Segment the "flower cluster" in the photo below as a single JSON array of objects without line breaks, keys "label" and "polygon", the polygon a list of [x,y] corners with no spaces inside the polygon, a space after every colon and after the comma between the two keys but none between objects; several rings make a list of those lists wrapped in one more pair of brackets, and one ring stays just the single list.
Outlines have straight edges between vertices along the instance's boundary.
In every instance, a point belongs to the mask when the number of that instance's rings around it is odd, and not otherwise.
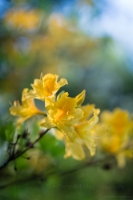
[{"label": "flower cluster", "polygon": [[15,28],[19,30],[20,29],[21,31],[24,30],[26,31],[35,30],[38,28],[38,25],[40,21],[40,14],[38,10],[33,10],[19,9],[17,10],[13,9],[9,11],[8,11],[5,17],[5,24],[11,28]]},{"label": "flower cluster", "polygon": [[[31,84],[32,90],[24,89],[22,95],[22,105],[15,101],[13,106],[10,107],[10,113],[15,116],[17,116],[17,124],[18,126],[26,120],[36,115],[41,115],[43,119],[38,120],[38,124],[42,127],[49,129],[54,129],[55,135],[58,139],[62,139],[66,145],[66,150],[65,157],[71,156],[78,160],[85,158],[85,154],[84,147],[85,146],[90,150],[90,154],[93,155],[95,154],[95,148],[96,146],[95,141],[91,134],[91,130],[95,127],[94,126],[98,121],[98,115],[100,111],[99,109],[95,109],[94,105],[89,105],[81,106],[85,98],[85,90],[84,90],[74,98],[70,97],[67,92],[62,92],[56,95],[60,88],[68,83],[66,79],[62,78],[58,81],[58,75],[52,74],[48,74],[44,76],[41,75],[40,79],[35,79],[33,84]],[[34,102],[34,99],[38,99],[44,102],[45,108],[45,112],[37,108]]]},{"label": "flower cluster", "polygon": [[126,157],[132,157],[133,155],[132,146],[133,148],[133,120],[129,113],[126,111],[119,108],[117,108],[112,111],[103,111],[101,115],[99,123],[94,127],[93,132],[95,132],[101,135],[101,138],[100,138],[98,147],[102,152],[111,154],[115,156],[117,160],[118,164],[118,166],[122,167],[125,165]]}]

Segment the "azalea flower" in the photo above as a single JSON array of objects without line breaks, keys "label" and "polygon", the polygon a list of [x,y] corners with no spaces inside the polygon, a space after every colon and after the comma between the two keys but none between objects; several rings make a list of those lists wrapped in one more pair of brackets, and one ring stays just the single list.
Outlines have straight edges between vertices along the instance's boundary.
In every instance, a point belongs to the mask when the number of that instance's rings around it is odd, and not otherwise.
[{"label": "azalea flower", "polygon": [[116,134],[116,135],[120,135],[123,136],[128,133],[130,128],[131,128],[131,120],[128,112],[118,108],[116,108],[113,112],[105,111],[103,112],[101,117],[104,122],[110,126],[110,131]]},{"label": "azalea flower", "polygon": [[[93,104],[91,105],[81,106],[85,98],[85,90],[84,90],[74,98],[69,97],[68,92],[63,92],[59,93],[57,97],[56,96],[57,91],[63,86],[68,83],[66,79],[61,79],[58,82],[58,75],[48,74],[43,76],[39,79],[35,79],[34,84],[31,84],[32,90],[24,89],[22,95],[22,105],[19,104],[19,102],[15,101],[13,106],[10,109],[10,113],[15,116],[18,116],[17,124],[19,125],[26,120],[31,117],[38,114],[42,115],[44,117],[38,123],[45,128],[56,128],[56,137],[64,141],[66,145],[66,150],[65,157],[71,156],[77,160],[81,160],[85,157],[84,146],[86,146],[90,151],[91,156],[95,154],[95,150],[96,144],[91,132],[98,120],[99,109],[95,109]],[[45,102],[46,113],[43,112],[36,107],[34,103],[34,98],[41,100]]]},{"label": "azalea flower", "polygon": [[[42,120],[40,121],[40,125],[41,125],[48,128],[57,127],[60,131],[64,133],[65,136],[68,141],[74,141],[76,137],[76,133],[74,127],[75,124],[83,117],[83,113],[82,109],[77,107],[77,100],[78,96],[75,98],[68,97],[68,93],[66,92],[62,94],[61,93],[60,98],[57,98],[57,101],[51,103],[47,109],[48,116]],[[83,99],[84,97],[84,95],[80,95],[82,96]]]},{"label": "azalea flower", "polygon": [[63,78],[58,82],[57,83],[58,77],[58,75],[50,74],[48,74],[44,76],[42,74],[40,78],[41,79],[36,79],[34,80],[34,84],[31,84],[31,85],[33,89],[29,91],[29,92],[24,95],[22,100],[24,100],[28,98],[35,98],[40,100],[45,101],[45,106],[48,106],[49,102],[48,98],[49,99],[50,99],[54,101],[55,99],[55,95],[60,88],[66,84],[68,84],[67,80]]},{"label": "azalea flower", "polygon": [[64,158],[67,158],[71,156],[75,159],[77,160],[81,160],[85,158],[85,154],[82,141],[76,138],[74,142],[67,142],[66,140],[66,145],[65,152],[66,152],[64,156]]},{"label": "azalea flower", "polygon": [[[95,153],[96,145],[95,140],[91,134],[91,130],[98,121],[98,119],[99,109],[94,109],[94,105],[87,105],[80,108],[83,110],[84,110],[85,117],[84,114],[81,119],[77,122],[79,123],[74,124],[74,130],[73,130],[75,134],[75,139],[74,141],[66,140],[62,132],[56,129],[54,133],[55,137],[60,140],[64,140],[65,144],[65,152],[66,152],[64,156],[66,158],[71,156],[75,159],[77,160],[81,160],[85,158],[84,146],[85,146],[90,150],[90,154],[92,157]],[[91,116],[93,112],[93,116],[91,118]],[[88,112],[88,116],[87,114]],[[84,122],[83,120],[84,118]]]},{"label": "azalea flower", "polygon": [[[128,112],[118,108],[113,111],[114,112],[104,111],[101,116],[101,121],[97,126],[96,124],[96,129],[99,133],[104,131],[105,130],[106,130],[106,134],[102,137],[101,138],[99,146],[102,151],[107,152],[114,155],[116,158],[120,167],[122,167],[125,165],[125,161],[126,155],[129,155],[129,150],[126,149],[128,146],[130,142],[131,132],[132,125],[132,121],[130,117]],[[103,128],[104,126],[104,130]]]},{"label": "azalea flower", "polygon": [[[85,114],[88,112],[89,115],[88,116],[86,115],[86,120],[85,121],[85,117],[81,118],[80,122],[74,126],[75,129],[77,133],[77,138],[81,140],[84,145],[90,150],[90,154],[93,156],[95,153],[95,149],[96,145],[95,140],[91,134],[91,128],[92,130],[94,126],[98,121],[99,120],[98,115],[100,111],[99,109],[92,109],[92,110],[90,113],[90,108],[91,106],[94,107],[92,106],[94,105],[87,106],[89,105],[85,106],[84,105],[83,111],[85,107],[86,107],[86,112],[84,112]],[[92,114],[94,115],[90,118],[89,118],[91,113],[94,113]],[[83,120],[84,118],[84,122]],[[88,107],[88,110],[87,109]]]},{"label": "azalea flower", "polygon": [[23,30],[27,31],[25,30],[33,30],[37,29],[40,21],[40,17],[41,17],[39,12],[36,10],[32,10],[18,9],[14,9],[9,11],[8,11],[5,17],[5,24],[9,26],[9,27],[16,28],[20,29],[21,31]]},{"label": "azalea flower", "polygon": [[[17,116],[18,117],[17,122],[17,124],[18,126],[26,120],[32,117],[33,116],[38,114],[45,115],[45,113],[40,110],[36,107],[33,99],[32,98],[28,98],[30,99],[27,99],[23,101],[22,102],[22,106],[18,101],[14,101],[14,105],[10,107],[10,114],[14,116]],[[27,89],[24,89],[22,93],[22,99],[23,97],[27,92]]]}]

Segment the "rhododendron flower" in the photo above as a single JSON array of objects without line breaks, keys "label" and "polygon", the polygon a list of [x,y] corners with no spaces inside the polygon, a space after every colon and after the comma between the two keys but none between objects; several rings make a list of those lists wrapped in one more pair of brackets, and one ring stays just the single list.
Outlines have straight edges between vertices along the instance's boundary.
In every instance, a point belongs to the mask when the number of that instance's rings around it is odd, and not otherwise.
[{"label": "rhododendron flower", "polygon": [[[40,114],[44,117],[38,122],[40,126],[48,129],[55,128],[55,134],[57,138],[64,141],[66,146],[65,157],[71,156],[77,160],[81,160],[85,158],[84,145],[88,148],[92,157],[95,153],[95,149],[96,145],[95,140],[92,135],[91,132],[95,125],[98,121],[98,115],[100,111],[99,109],[95,109],[93,104],[91,105],[82,106],[85,96],[86,91],[84,90],[74,98],[69,97],[68,92],[60,92],[57,97],[56,94],[61,87],[67,84],[67,80],[63,78],[58,81],[58,75],[48,74],[43,76],[39,79],[35,79],[33,84],[31,84],[32,90],[24,89],[22,96],[22,106],[18,102],[14,102],[14,105],[10,109],[10,113],[15,116],[18,116],[17,124],[20,124],[29,118],[35,115]],[[42,112],[41,110],[37,109],[34,103],[34,98],[44,101],[45,105],[46,113]]]},{"label": "rhododendron flower", "polygon": [[[95,140],[91,134],[90,130],[91,132],[91,130],[98,121],[99,120],[98,115],[100,111],[99,109],[93,109],[92,112],[93,112],[93,116],[88,120],[84,121],[83,122],[81,118],[81,123],[80,121],[77,125],[76,123],[74,127],[77,133],[77,139],[78,137],[81,141],[82,139],[82,143],[85,144],[86,147],[90,150],[90,154],[93,155],[95,154],[95,149],[96,145]],[[88,115],[87,119],[89,117]]]},{"label": "rhododendron flower", "polygon": [[70,141],[74,141],[76,137],[76,133],[74,127],[75,124],[83,117],[83,113],[82,109],[77,107],[77,99],[75,98],[68,97],[68,93],[66,92],[67,93],[63,93],[57,101],[51,103],[47,109],[48,115],[47,117],[40,121],[40,125],[41,125],[48,128],[55,127],[56,127],[62,132],[63,132],[66,137],[67,140]]},{"label": "rhododendron flower", "polygon": [[78,139],[74,139],[76,140],[73,142],[66,142],[65,152],[66,152],[64,156],[66,158],[70,157],[71,155],[74,159],[79,160],[81,160],[85,158],[85,154],[82,141]]},{"label": "rhododendron flower", "polygon": [[33,89],[29,91],[29,92],[24,95],[23,100],[27,99],[28,98],[34,98],[45,101],[45,106],[49,104],[48,103],[47,99],[49,98],[54,100],[55,99],[55,95],[60,88],[66,84],[67,84],[67,80],[63,78],[58,82],[57,79],[58,81],[58,75],[50,74],[48,74],[44,76],[42,74],[40,78],[41,79],[36,79],[34,80],[34,84],[31,84],[31,85]]},{"label": "rhododendron flower", "polygon": [[105,111],[102,113],[101,117],[101,121],[97,126],[96,124],[96,129],[99,133],[102,132],[103,132],[103,126],[105,131],[106,129],[106,133],[102,138],[101,136],[99,147],[105,152],[107,152],[112,154],[116,156],[118,163],[118,164],[120,167],[124,166],[125,162],[125,157],[127,153],[127,151],[126,149],[130,141],[131,130],[132,122],[131,120],[128,112],[117,108],[113,112]]},{"label": "rhododendron flower", "polygon": [[[60,140],[64,140],[65,142],[66,148],[65,150],[66,152],[64,157],[66,158],[70,156],[72,156],[74,159],[81,160],[85,158],[84,146],[86,146],[90,151],[91,156],[93,156],[95,154],[95,150],[96,146],[95,140],[91,134],[90,130],[91,130],[98,121],[98,119],[99,109],[94,109],[94,105],[86,105],[88,106],[83,106],[83,109],[82,108],[80,109],[85,110],[86,112],[86,117],[83,116],[74,126],[74,132],[76,133],[75,137],[76,136],[74,141],[67,141],[63,136],[63,132],[62,134],[59,130],[55,130],[54,135],[55,133],[56,138]],[[85,121],[83,121],[81,120],[84,119],[89,119]],[[93,112],[93,116],[91,118],[91,115]],[[89,118],[90,116],[90,119],[87,118]],[[88,116],[87,114],[88,112]]]},{"label": "rhododendron flower", "polygon": [[[18,126],[26,120],[31,117],[38,114],[44,115],[44,112],[43,112],[36,107],[34,103],[34,100],[32,98],[28,98],[30,99],[27,99],[23,101],[22,100],[22,105],[19,105],[21,104],[17,101],[15,101],[13,106],[10,107],[10,114],[16,116],[18,116],[17,123]],[[22,99],[23,97],[27,92],[27,89],[24,89],[22,93]]]},{"label": "rhododendron flower", "polygon": [[101,117],[104,122],[110,126],[110,131],[115,134],[117,135],[121,135],[122,136],[128,133],[128,132],[131,127],[131,120],[128,112],[120,109],[119,108],[115,109],[113,112],[105,111],[103,112]]},{"label": "rhododendron flower", "polygon": [[37,29],[40,21],[40,17],[41,17],[39,12],[37,11],[39,10],[32,10],[20,9],[14,10],[16,9],[12,10],[11,10],[7,12],[5,19],[5,24],[13,28],[17,28],[21,30],[21,31],[23,30],[27,31],[25,30],[32,30]]}]

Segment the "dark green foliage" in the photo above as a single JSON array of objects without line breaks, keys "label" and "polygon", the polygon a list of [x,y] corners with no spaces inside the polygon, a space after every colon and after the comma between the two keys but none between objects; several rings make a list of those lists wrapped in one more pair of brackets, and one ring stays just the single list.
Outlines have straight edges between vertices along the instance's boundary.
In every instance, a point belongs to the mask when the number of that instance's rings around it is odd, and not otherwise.
[{"label": "dark green foliage", "polygon": [[15,133],[15,128],[16,128],[13,121],[5,120],[4,121],[0,120],[0,140],[2,141],[6,141],[6,140],[10,142],[12,141],[14,133]]}]

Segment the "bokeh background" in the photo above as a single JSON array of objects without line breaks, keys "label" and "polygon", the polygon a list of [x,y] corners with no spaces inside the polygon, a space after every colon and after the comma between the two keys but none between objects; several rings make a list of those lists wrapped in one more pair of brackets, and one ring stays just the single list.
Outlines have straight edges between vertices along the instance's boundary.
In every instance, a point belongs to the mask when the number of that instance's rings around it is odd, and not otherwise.
[{"label": "bokeh background", "polygon": [[[55,73],[67,79],[69,84],[63,88],[73,97],[86,88],[86,96],[85,103],[92,103],[102,110],[112,110],[117,107],[128,110],[132,115],[133,111],[133,4],[132,0],[55,0],[11,0],[0,0],[0,102],[1,136],[6,126],[11,125],[6,123],[10,117],[9,112],[9,107],[15,99],[21,100],[21,93],[24,88],[29,88],[35,78],[39,78],[41,73]],[[51,199],[81,199],[85,200],[92,199],[96,200],[103,199],[118,200],[120,197],[124,199],[133,199],[133,193],[132,191],[133,183],[132,177],[133,173],[131,160],[124,168],[119,169],[114,161],[109,168],[105,162],[97,166],[85,167],[80,170],[70,173],[65,174],[56,172],[74,169],[83,163],[69,158],[64,160],[64,144],[58,141],[52,136],[46,135],[45,139],[40,142],[38,151],[30,151],[34,158],[28,161],[21,158],[17,162],[18,171],[14,171],[14,164],[0,175],[0,182],[6,183],[13,182],[9,186],[0,190],[0,199],[26,200],[30,199],[34,200]],[[22,177],[27,177],[27,180],[21,181],[16,184],[15,181]],[[0,139],[2,153],[3,139]],[[28,176],[34,174],[31,179]],[[51,176],[46,174],[51,172]],[[91,158],[87,157],[88,161]]]}]

